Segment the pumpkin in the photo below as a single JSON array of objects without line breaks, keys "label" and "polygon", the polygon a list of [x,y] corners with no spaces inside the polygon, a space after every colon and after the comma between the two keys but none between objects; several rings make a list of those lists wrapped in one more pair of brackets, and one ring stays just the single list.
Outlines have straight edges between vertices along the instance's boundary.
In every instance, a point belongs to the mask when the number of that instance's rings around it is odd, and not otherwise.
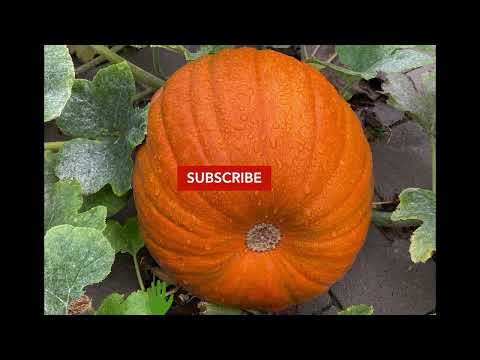
[{"label": "pumpkin", "polygon": [[[174,73],[152,99],[149,110],[146,142],[137,151],[133,176],[133,188],[140,226],[149,252],[170,277],[192,293],[206,301],[247,309],[277,311],[308,300],[326,291],[349,270],[364,242],[370,221],[373,184],[371,151],[358,119],[347,103],[323,75],[310,66],[293,58],[274,51],[240,48],[224,50],[188,63]],[[177,165],[269,165],[272,169],[272,191],[177,191]]]}]

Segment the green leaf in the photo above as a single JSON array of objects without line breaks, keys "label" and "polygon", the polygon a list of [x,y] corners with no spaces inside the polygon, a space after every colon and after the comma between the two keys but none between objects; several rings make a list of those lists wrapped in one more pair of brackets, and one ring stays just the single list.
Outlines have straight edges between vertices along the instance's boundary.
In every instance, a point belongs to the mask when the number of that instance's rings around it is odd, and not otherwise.
[{"label": "green leaf", "polygon": [[111,184],[114,195],[121,196],[131,189],[131,177],[133,166],[131,155],[134,148],[143,142],[146,131],[147,108],[141,109],[132,107],[132,98],[135,94],[135,83],[130,68],[125,62],[112,65],[100,70],[92,81],[82,80],[76,80],[72,89],[72,95],[56,124],[66,134],[81,138],[66,142],[58,152],[58,164],[55,170],[58,177],[62,180],[76,180],[80,182],[83,194],[88,195],[95,193],[107,184]]},{"label": "green leaf", "polygon": [[243,310],[236,308],[227,307],[222,305],[206,302],[203,301],[198,303],[198,307],[201,315],[246,315],[246,314]]},{"label": "green leaf", "polygon": [[354,71],[347,68],[341,67],[337,65],[315,58],[309,58],[305,60],[305,63],[309,64],[318,70],[321,70],[327,67],[338,72],[338,73],[355,77],[359,77],[360,79],[364,75],[360,72]]},{"label": "green leaf", "polygon": [[138,225],[138,220],[135,216],[126,220],[125,225],[120,225],[116,220],[108,220],[104,233],[107,238],[116,252],[127,253],[135,257],[139,250],[145,245]]},{"label": "green leaf", "polygon": [[83,199],[81,193],[81,189],[79,184],[74,182],[67,182],[59,181],[52,185],[49,191],[45,192],[44,201],[44,232],[57,225],[68,224],[75,226],[87,227],[94,228],[100,231],[104,231],[106,224],[107,208],[103,206],[98,206],[82,213],[77,212],[82,207]]},{"label": "green leaf", "polygon": [[[105,206],[107,209],[107,217],[110,217],[114,215],[123,208],[124,208],[128,200],[128,195],[126,195],[119,197],[112,192],[111,187],[107,185],[98,192],[88,196],[83,196],[83,205],[79,211],[84,212],[99,206]],[[51,204],[50,196],[54,185],[58,180],[57,176],[55,174],[54,169],[57,163],[57,154],[47,149],[44,153],[44,204]]]},{"label": "green leaf", "polygon": [[44,45],[44,122],[47,122],[59,116],[71,95],[71,90],[75,76],[73,63],[67,47],[64,45]]},{"label": "green leaf", "polygon": [[123,295],[117,293],[113,293],[108,296],[104,299],[102,303],[95,313],[95,315],[120,315],[124,314],[124,306],[123,302],[124,300]]},{"label": "green leaf", "polygon": [[390,94],[387,103],[401,111],[407,112],[412,115],[413,120],[419,123],[432,138],[436,139],[436,75],[435,70],[422,74],[420,86],[415,86],[414,82],[406,75],[402,74],[386,74],[387,80],[382,86],[383,90]]},{"label": "green leaf", "polygon": [[182,45],[151,45],[151,47],[158,47],[166,49],[180,54],[184,56],[187,61],[190,61],[198,59],[203,56],[210,54],[214,54],[224,49],[231,48],[234,46],[232,45],[201,45],[197,52],[191,52],[186,48]]},{"label": "green leaf", "polygon": [[139,290],[132,293],[124,300],[123,295],[116,293],[110,295],[106,298],[104,300],[97,311],[96,311],[95,315],[152,315],[149,307],[148,296],[146,292]]},{"label": "green leaf", "polygon": [[338,312],[338,315],[372,315],[374,311],[374,310],[373,306],[369,305],[360,304],[358,305],[353,305],[342,311]]},{"label": "green leaf", "polygon": [[50,201],[51,192],[53,188],[53,186],[58,180],[54,172],[55,167],[57,162],[55,153],[47,149],[44,153],[44,203],[49,203]]},{"label": "green leaf", "polygon": [[150,310],[153,315],[165,315],[170,308],[173,302],[173,295],[169,295],[168,300],[166,295],[166,291],[167,283],[163,282],[157,280],[156,283],[152,284],[151,287],[146,290],[148,295],[148,299]]},{"label": "green leaf", "polygon": [[111,217],[117,213],[123,208],[124,208],[128,200],[128,193],[120,197],[115,195],[109,185],[106,185],[99,191],[91,195],[84,196],[84,200],[83,205],[80,211],[86,211],[97,206],[101,205],[107,207],[107,217]]},{"label": "green leaf", "polygon": [[124,311],[123,315],[152,315],[152,313],[149,304],[149,300],[148,295],[146,291],[138,290],[138,291],[131,293],[124,302]]},{"label": "green leaf", "polygon": [[404,72],[426,65],[433,63],[434,59],[431,55],[423,51],[419,51],[415,45],[336,45],[336,51],[342,64],[354,71],[361,73],[363,78],[367,79],[371,79],[377,76],[378,72],[391,73],[399,73]]},{"label": "green leaf", "polygon": [[139,290],[132,293],[124,300],[123,295],[115,293],[106,297],[95,314],[98,315],[165,315],[171,307],[173,301],[173,297],[171,294],[167,299],[165,295],[166,291],[166,284],[162,282],[158,282],[146,291]]},{"label": "green leaf", "polygon": [[101,232],[93,228],[75,227],[66,224],[51,228],[47,233],[44,240],[44,298],[46,314],[66,314],[69,303],[82,295],[85,286],[103,281],[110,272],[114,259],[114,251],[108,241]]},{"label": "green leaf", "polygon": [[305,64],[306,63],[314,67],[317,71],[321,71],[326,68],[335,71],[335,74],[341,79],[341,83],[336,86],[337,91],[339,92],[344,99],[349,100],[353,95],[352,89],[353,85],[359,82],[362,78],[363,74],[330,63],[314,58],[310,58],[305,60]]},{"label": "green leaf", "polygon": [[431,257],[436,248],[436,196],[432,191],[418,188],[407,188],[402,191],[399,197],[400,203],[395,211],[392,213],[391,218],[394,221],[415,219],[423,222],[421,226],[414,231],[411,237],[410,252],[411,258],[414,263],[425,262]]}]

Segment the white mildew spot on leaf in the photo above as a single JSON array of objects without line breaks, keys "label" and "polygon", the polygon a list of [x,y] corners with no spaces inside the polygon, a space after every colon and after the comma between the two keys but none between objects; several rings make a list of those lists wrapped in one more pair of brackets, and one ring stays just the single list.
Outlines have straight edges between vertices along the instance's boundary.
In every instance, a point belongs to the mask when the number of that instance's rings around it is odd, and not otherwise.
[{"label": "white mildew spot on leaf", "polygon": [[435,70],[423,74],[421,83],[417,87],[414,83],[407,75],[401,74],[386,74],[387,80],[382,86],[383,90],[389,94],[388,103],[399,110],[410,113],[415,121],[419,123],[434,140],[436,136],[436,75]]},{"label": "white mildew spot on leaf", "polygon": [[57,122],[58,126],[64,133],[81,138],[66,142],[58,153],[58,164],[55,169],[56,175],[62,180],[77,180],[81,185],[83,195],[91,195],[102,189],[105,185],[110,184],[115,195],[120,196],[131,190],[131,176],[133,169],[133,163],[131,156],[133,149],[143,142],[146,132],[147,107],[142,109],[132,107],[131,100],[135,93],[135,83],[129,66],[125,63],[119,63],[100,70],[92,81],[76,80],[72,89],[72,94],[65,108]]},{"label": "white mildew spot on leaf", "polygon": [[410,251],[412,261],[416,263],[421,262],[426,262],[432,255],[436,248],[436,199],[435,195],[432,191],[418,188],[407,188],[399,195],[400,203],[397,208],[392,214],[391,218],[393,221],[406,220],[411,220],[413,219],[420,220],[424,223],[412,233]]},{"label": "white mildew spot on leaf", "polygon": [[51,228],[44,237],[44,283],[45,289],[44,296],[45,314],[66,314],[69,303],[83,295],[84,287],[101,281],[110,273],[115,253],[107,239],[103,236],[101,232],[93,228],[75,227],[66,224]]},{"label": "white mildew spot on leaf", "polygon": [[377,76],[379,72],[387,73],[402,73],[434,62],[434,58],[431,46],[401,45],[336,45],[336,50],[338,54],[340,62],[352,70],[361,73],[363,78],[367,79],[371,79]]},{"label": "white mildew spot on leaf", "polygon": [[[89,196],[83,196],[83,204],[80,210],[76,209],[73,209],[72,213],[83,212],[96,208],[98,206],[105,206],[107,209],[107,217],[113,216],[125,206],[128,199],[127,195],[120,197],[116,196],[109,185],[107,185],[96,193]],[[45,214],[49,213],[52,209],[52,195],[55,183],[57,183],[58,179],[54,172],[57,162],[57,154],[51,151],[47,150],[44,153],[44,198]],[[79,191],[81,190],[80,185],[78,187]],[[73,189],[74,192],[78,190]],[[105,222],[103,218],[103,220],[103,225]],[[46,228],[45,231],[49,229]]]},{"label": "white mildew spot on leaf", "polygon": [[67,47],[64,45],[44,45],[44,122],[50,121],[60,115],[71,94],[71,90],[75,76],[73,63]]}]

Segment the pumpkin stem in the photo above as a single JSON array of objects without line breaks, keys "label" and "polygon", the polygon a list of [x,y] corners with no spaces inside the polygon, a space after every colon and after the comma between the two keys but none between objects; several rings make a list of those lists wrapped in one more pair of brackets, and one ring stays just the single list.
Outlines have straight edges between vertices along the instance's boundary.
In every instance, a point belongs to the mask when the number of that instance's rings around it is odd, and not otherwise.
[{"label": "pumpkin stem", "polygon": [[271,224],[260,223],[255,225],[247,232],[246,239],[246,244],[247,248],[253,251],[260,252],[264,252],[272,250],[276,247],[279,242],[281,238],[281,234],[279,229],[275,226]]}]

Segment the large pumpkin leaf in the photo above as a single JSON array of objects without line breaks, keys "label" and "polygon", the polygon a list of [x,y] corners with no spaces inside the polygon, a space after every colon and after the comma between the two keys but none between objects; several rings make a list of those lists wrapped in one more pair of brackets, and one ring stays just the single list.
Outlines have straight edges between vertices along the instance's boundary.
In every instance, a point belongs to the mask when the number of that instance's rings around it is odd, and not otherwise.
[{"label": "large pumpkin leaf", "polygon": [[387,81],[382,86],[383,90],[389,94],[388,103],[401,111],[407,112],[411,114],[413,119],[421,125],[434,140],[436,136],[436,74],[434,69],[433,71],[424,73],[421,78],[421,83],[416,86],[412,80],[407,75],[401,74],[386,74]]},{"label": "large pumpkin leaf", "polygon": [[83,205],[80,211],[86,211],[97,206],[101,205],[107,207],[107,217],[111,217],[120,211],[126,205],[128,198],[128,193],[122,196],[116,196],[109,185],[106,185],[99,191],[91,195],[84,196],[84,200]]},{"label": "large pumpkin leaf", "polygon": [[392,213],[391,218],[394,221],[415,219],[423,222],[421,226],[414,231],[411,237],[411,242],[409,250],[413,263],[425,262],[431,257],[436,248],[436,196],[432,191],[418,188],[407,188],[402,191],[399,197],[400,203],[395,211]]},{"label": "large pumpkin leaf", "polygon": [[50,121],[60,115],[71,94],[71,90],[75,76],[73,63],[66,45],[44,45],[44,122]]},{"label": "large pumpkin leaf", "polygon": [[144,246],[144,242],[138,226],[138,220],[135,216],[126,220],[125,225],[120,225],[116,220],[109,220],[104,233],[107,238],[116,252],[127,253],[135,257],[139,250]]},{"label": "large pumpkin leaf", "polygon": [[[79,211],[84,212],[89,210],[98,206],[105,206],[107,209],[107,217],[113,216],[125,206],[128,199],[128,195],[126,195],[119,197],[112,193],[111,187],[107,185],[98,192],[88,196],[83,196],[83,205]],[[45,204],[50,203],[51,192],[55,183],[59,180],[55,174],[54,169],[57,163],[56,153],[46,149],[44,152],[44,200]]]},{"label": "large pumpkin leaf", "polygon": [[66,314],[70,302],[80,297],[85,286],[100,282],[110,273],[114,258],[114,251],[108,241],[101,232],[92,228],[76,227],[66,224],[51,228],[47,233],[44,240],[44,290],[45,314]]},{"label": "large pumpkin leaf", "polygon": [[81,185],[83,194],[88,195],[95,193],[107,184],[111,184],[113,192],[119,196],[125,194],[131,187],[131,175],[133,168],[133,162],[131,156],[133,149],[143,141],[146,131],[146,116],[147,108],[141,109],[132,107],[132,98],[135,94],[135,82],[129,66],[124,61],[100,70],[92,81],[82,80],[76,80],[72,89],[72,94],[61,115],[57,122],[60,129],[66,134],[82,138],[69,141],[63,145],[58,154],[58,164],[55,170],[58,177],[62,180],[77,180]]},{"label": "large pumpkin leaf", "polygon": [[75,226],[88,227],[94,228],[100,231],[104,231],[106,224],[107,208],[103,206],[98,206],[82,213],[77,212],[82,207],[83,199],[81,193],[81,188],[79,184],[74,182],[68,182],[58,181],[52,185],[44,195],[44,232],[57,225],[68,224]]},{"label": "large pumpkin leaf", "polygon": [[342,311],[338,312],[338,315],[372,315],[374,311],[374,310],[373,306],[369,305],[360,304],[358,305],[353,305]]},{"label": "large pumpkin leaf", "polygon": [[433,63],[434,59],[431,52],[425,52],[424,46],[419,48],[414,45],[336,45],[336,51],[341,62],[351,70],[361,73],[363,78],[367,79],[371,79],[377,76],[379,72],[387,73],[399,73],[404,72],[426,65]]}]

